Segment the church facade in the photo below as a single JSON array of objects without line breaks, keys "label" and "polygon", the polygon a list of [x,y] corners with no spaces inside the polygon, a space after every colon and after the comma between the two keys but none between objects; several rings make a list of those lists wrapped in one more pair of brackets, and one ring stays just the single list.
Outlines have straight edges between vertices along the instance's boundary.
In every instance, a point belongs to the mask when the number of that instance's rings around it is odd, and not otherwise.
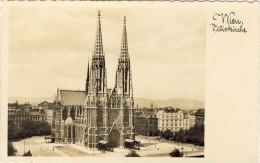
[{"label": "church facade", "polygon": [[133,118],[134,114],[134,105],[132,79],[132,75],[130,63],[130,57],[128,53],[128,47],[126,25],[126,18],[124,17],[121,49],[117,65],[115,81],[115,85],[113,89],[109,89],[107,86],[107,76],[105,58],[105,54],[103,50],[102,34],[101,27],[100,12],[98,12],[98,18],[95,45],[90,65],[88,65],[85,89],[84,91],[74,90],[66,90],[58,89],[55,101],[55,106],[53,114],[52,132],[56,143],[60,143],[77,144],[91,148],[96,147],[99,141],[102,140],[109,143],[113,147],[122,147],[125,139],[135,139],[134,132]]}]

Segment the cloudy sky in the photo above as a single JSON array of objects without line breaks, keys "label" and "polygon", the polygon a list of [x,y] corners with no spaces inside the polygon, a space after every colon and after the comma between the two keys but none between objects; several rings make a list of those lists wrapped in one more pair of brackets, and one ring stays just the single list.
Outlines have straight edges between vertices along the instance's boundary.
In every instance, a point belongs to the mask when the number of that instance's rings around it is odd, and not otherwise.
[{"label": "cloudy sky", "polygon": [[158,5],[147,5],[145,8],[140,5],[112,5],[109,7],[99,4],[88,6],[84,5],[67,7],[61,6],[45,7],[14,7],[10,9],[9,27],[9,52],[8,85],[9,97],[15,96],[34,97],[47,97],[52,96],[56,93],[57,87],[68,89],[85,89],[85,83],[88,59],[91,60],[92,52],[94,48],[97,20],[97,11],[101,10],[101,22],[103,37],[103,42],[106,60],[108,87],[113,88],[115,81],[115,71],[119,55],[123,26],[123,16],[127,17],[127,25],[129,52],[131,60],[133,79],[134,96],[139,97],[155,99],[186,98],[204,101],[205,49],[205,18],[204,11],[200,9],[194,9],[190,12],[191,8],[179,9],[170,5],[162,7]]}]

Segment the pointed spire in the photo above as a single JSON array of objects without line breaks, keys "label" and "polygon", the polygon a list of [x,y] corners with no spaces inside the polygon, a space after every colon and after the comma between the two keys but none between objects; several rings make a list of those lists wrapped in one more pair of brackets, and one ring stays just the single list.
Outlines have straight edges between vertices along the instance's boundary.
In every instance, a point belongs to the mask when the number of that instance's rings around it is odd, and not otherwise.
[{"label": "pointed spire", "polygon": [[121,48],[120,57],[123,58],[127,58],[128,56],[128,45],[127,38],[126,23],[126,18],[124,15],[124,19],[123,22],[124,20],[123,31],[122,37]]},{"label": "pointed spire", "polygon": [[100,19],[101,15],[99,10],[98,12],[98,18],[97,27],[96,36],[96,40],[95,44],[94,51],[93,55],[103,55],[103,47],[102,38],[101,25],[101,21]]},{"label": "pointed spire", "polygon": [[126,23],[126,16],[124,16],[124,26]]},{"label": "pointed spire", "polygon": [[100,20],[100,15],[101,17],[100,11],[99,9],[98,14],[98,20]]},{"label": "pointed spire", "polygon": [[89,81],[89,60],[88,58],[88,62],[87,75],[87,81]]},{"label": "pointed spire", "polygon": [[88,64],[87,73],[86,86],[86,95],[88,93],[89,79],[89,61],[88,59]]}]

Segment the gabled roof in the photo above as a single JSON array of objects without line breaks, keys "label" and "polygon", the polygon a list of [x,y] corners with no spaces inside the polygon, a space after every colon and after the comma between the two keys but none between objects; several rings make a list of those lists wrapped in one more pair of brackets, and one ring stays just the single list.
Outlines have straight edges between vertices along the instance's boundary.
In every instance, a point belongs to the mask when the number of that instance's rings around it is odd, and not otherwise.
[{"label": "gabled roof", "polygon": [[71,117],[68,117],[65,122],[65,124],[70,125],[74,124],[73,123],[73,121]]},{"label": "gabled roof", "polygon": [[85,91],[77,90],[60,90],[60,98],[58,98],[62,101],[60,101],[62,105],[76,105],[80,106],[81,104],[81,106],[85,105],[86,99],[86,93]]}]

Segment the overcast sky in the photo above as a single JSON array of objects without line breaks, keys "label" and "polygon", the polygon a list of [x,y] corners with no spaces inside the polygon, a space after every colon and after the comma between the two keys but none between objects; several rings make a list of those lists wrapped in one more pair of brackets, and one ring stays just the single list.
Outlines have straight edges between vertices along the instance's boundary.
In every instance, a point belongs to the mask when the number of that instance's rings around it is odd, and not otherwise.
[{"label": "overcast sky", "polygon": [[143,7],[132,5],[127,7],[116,5],[108,7],[97,5],[92,6],[56,7],[14,7],[10,9],[9,30],[9,69],[8,86],[9,96],[40,97],[45,97],[54,96],[58,87],[68,89],[85,89],[85,84],[88,58],[91,62],[91,57],[94,46],[97,22],[97,14],[99,9],[101,13],[101,22],[107,71],[107,80],[109,89],[114,87],[117,62],[119,56],[123,26],[123,16],[126,16],[129,52],[131,61],[133,80],[134,97],[139,97],[155,99],[186,98],[204,101],[205,81],[204,83],[205,68],[205,17],[204,12],[200,9],[193,9],[192,13],[190,7],[182,10],[170,6],[162,8],[151,5]]}]

